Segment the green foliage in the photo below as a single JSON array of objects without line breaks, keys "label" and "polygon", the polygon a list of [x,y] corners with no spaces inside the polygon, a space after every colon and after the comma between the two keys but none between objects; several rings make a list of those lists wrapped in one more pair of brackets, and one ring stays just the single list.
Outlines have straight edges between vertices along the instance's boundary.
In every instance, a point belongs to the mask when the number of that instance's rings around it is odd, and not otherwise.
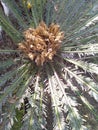
[{"label": "green foliage", "polygon": [[[5,130],[15,129],[20,130],[92,130],[89,122],[89,118],[93,117],[94,121],[98,121],[98,60],[98,4],[97,0],[32,0],[28,0],[32,5],[30,9],[27,8],[27,4],[22,1],[18,0],[3,0],[4,4],[5,2],[10,9],[11,15],[7,16],[4,14],[3,9],[0,8],[0,24],[4,30],[13,42],[13,48],[9,43],[0,46],[0,106],[1,110],[0,112],[1,116],[0,118],[1,122],[0,129]],[[23,39],[23,31],[30,27],[36,28],[41,21],[44,21],[47,25],[47,26],[53,23],[59,24],[62,31],[64,31],[64,39],[60,50],[54,58],[52,62],[48,62],[41,66],[37,66],[34,62],[27,59],[23,57],[21,53],[17,48],[18,43]],[[86,112],[82,110],[86,107]]]},{"label": "green foliage", "polygon": [[11,130],[19,130],[20,129],[22,125],[22,122],[23,112],[24,114],[23,110],[20,110],[16,109],[16,119],[13,126]]}]

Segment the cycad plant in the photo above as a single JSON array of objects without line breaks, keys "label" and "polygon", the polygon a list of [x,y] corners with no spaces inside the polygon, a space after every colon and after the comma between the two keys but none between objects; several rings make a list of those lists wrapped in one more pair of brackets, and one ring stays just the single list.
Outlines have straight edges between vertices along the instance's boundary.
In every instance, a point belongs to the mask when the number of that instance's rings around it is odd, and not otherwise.
[{"label": "cycad plant", "polygon": [[[0,47],[0,114],[1,112],[0,121],[0,130],[6,130],[14,129],[16,124],[17,130],[97,130],[94,125],[92,129],[90,125],[93,119],[98,121],[98,104],[97,106],[98,98],[98,31],[98,0],[2,0],[7,6],[10,9],[11,15],[7,16],[4,13],[3,9],[0,8],[0,24],[6,33],[6,37],[2,37],[4,42]],[[17,127],[17,122],[21,124]],[[89,123],[90,117],[92,119]]]}]

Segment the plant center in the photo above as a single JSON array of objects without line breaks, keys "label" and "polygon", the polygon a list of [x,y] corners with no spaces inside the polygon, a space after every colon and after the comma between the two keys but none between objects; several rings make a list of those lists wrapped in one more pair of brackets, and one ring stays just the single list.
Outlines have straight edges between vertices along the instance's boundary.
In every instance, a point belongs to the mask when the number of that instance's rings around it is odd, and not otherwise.
[{"label": "plant center", "polygon": [[27,57],[35,62],[38,66],[42,66],[44,63],[45,62],[51,61],[53,58],[55,54],[56,56],[57,51],[60,49],[62,40],[64,39],[64,33],[60,31],[60,26],[56,24],[52,23],[48,28],[47,25],[43,22],[42,21],[36,29],[32,28],[30,28],[23,33],[24,35],[25,40],[20,43],[19,44],[19,49],[23,52],[25,57]]}]

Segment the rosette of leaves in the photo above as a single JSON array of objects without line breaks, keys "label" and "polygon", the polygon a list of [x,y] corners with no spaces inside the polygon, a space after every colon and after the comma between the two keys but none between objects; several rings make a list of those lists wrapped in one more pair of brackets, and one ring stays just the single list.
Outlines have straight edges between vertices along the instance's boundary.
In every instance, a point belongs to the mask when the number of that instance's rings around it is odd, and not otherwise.
[{"label": "rosette of leaves", "polygon": [[[2,8],[0,8],[0,24],[6,33],[6,37],[2,37],[3,43],[0,47],[0,115],[0,129],[5,130],[9,130],[16,125],[19,120],[21,123],[17,129],[24,130],[90,130],[89,118],[93,118],[94,120],[98,120],[98,111],[97,113],[98,105],[97,106],[98,98],[98,4],[97,0],[32,0],[26,1],[12,0],[2,0],[6,4],[10,11],[10,16],[6,16]],[[17,113],[21,113],[21,116],[17,117]],[[29,7],[28,9],[27,2],[29,2]],[[92,128],[93,130],[96,128]]]}]

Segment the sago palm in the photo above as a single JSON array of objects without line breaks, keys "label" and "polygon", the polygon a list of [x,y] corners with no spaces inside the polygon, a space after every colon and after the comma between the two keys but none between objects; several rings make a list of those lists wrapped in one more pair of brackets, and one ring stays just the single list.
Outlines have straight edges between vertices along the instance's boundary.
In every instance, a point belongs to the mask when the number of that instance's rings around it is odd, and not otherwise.
[{"label": "sago palm", "polygon": [[11,15],[6,16],[4,13],[3,8],[0,8],[0,24],[2,28],[6,33],[6,37],[2,37],[3,43],[0,47],[0,111],[1,115],[0,120],[0,130],[6,130],[14,129],[15,125],[20,121],[20,124],[17,130],[66,130],[94,130],[98,128],[91,128],[89,123],[89,118],[96,120],[98,120],[97,102],[98,102],[98,0],[2,0],[7,6],[10,9]]}]

